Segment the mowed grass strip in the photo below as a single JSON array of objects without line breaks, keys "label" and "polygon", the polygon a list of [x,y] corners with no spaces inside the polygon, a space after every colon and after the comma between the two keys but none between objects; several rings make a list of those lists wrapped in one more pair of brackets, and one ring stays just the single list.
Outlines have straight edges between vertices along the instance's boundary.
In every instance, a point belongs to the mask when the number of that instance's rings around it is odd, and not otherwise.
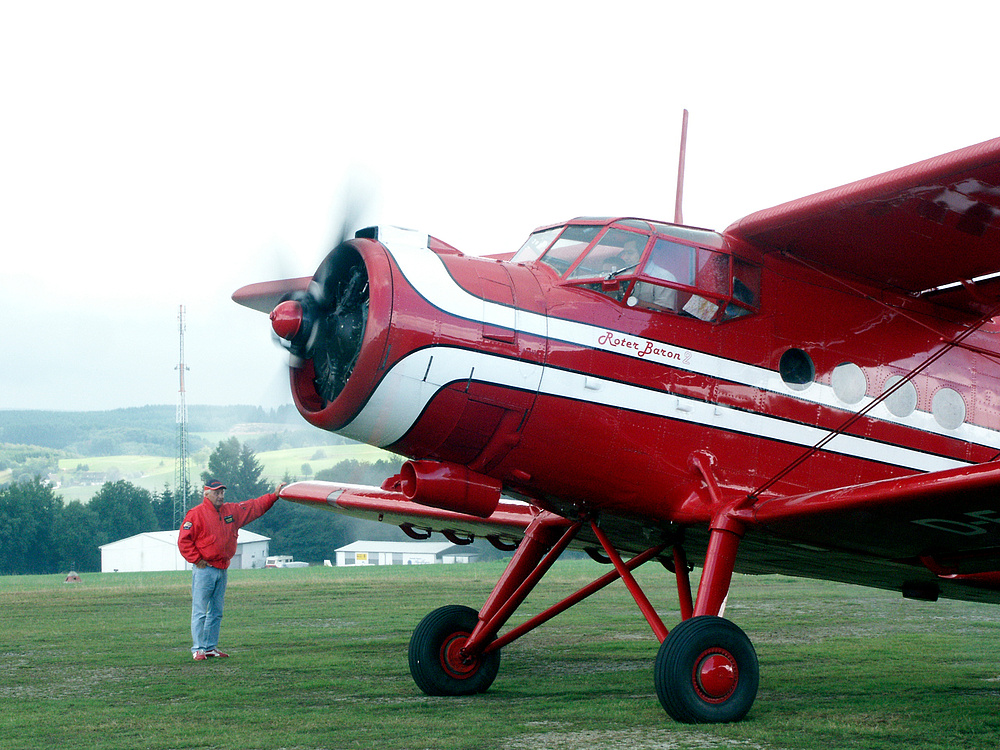
[{"label": "mowed grass strip", "polygon": [[[761,691],[748,719],[736,725],[690,727],[673,723],[660,708],[653,689],[652,666],[658,644],[622,585],[617,583],[503,650],[499,677],[488,693],[466,699],[428,698],[415,687],[407,668],[407,646],[412,629],[428,611],[451,602],[480,607],[502,570],[500,563],[463,566],[320,568],[231,572],[222,646],[232,658],[194,663],[189,653],[189,573],[85,574],[81,584],[64,584],[62,576],[0,577],[3,641],[0,652],[0,748],[36,748],[305,748],[825,748],[994,748],[1000,745],[1000,608],[954,602],[910,602],[886,592],[778,577],[737,577],[726,614],[751,635],[761,660]],[[589,561],[560,561],[514,618],[519,621],[603,573],[605,568]],[[649,565],[638,576],[670,627],[677,619],[671,578]]]}]

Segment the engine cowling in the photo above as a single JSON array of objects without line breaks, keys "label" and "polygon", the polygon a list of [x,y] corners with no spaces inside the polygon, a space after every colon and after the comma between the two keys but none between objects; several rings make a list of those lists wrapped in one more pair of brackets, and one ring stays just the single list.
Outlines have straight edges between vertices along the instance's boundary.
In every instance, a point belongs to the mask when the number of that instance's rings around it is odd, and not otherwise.
[{"label": "engine cowling", "polygon": [[[277,335],[287,341],[290,352],[297,357],[291,370],[291,389],[298,411],[313,425],[329,430],[336,430],[350,420],[364,401],[383,359],[392,312],[391,273],[384,249],[377,242],[361,239],[344,242],[332,251],[319,267],[306,292],[275,308],[271,322]],[[306,320],[301,326],[296,325],[300,316]]]}]

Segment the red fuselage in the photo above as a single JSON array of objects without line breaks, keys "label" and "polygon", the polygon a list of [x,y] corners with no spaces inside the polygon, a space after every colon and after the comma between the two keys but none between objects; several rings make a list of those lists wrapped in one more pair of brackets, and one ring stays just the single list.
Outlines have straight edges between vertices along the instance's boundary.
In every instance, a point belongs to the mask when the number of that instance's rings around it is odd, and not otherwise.
[{"label": "red fuselage", "polygon": [[[896,385],[967,328],[970,321],[918,300],[836,280],[778,254],[767,256],[727,235],[636,221],[581,220],[569,223],[599,238],[613,231],[636,231],[645,244],[642,264],[622,272],[584,269],[589,250],[563,252],[570,264],[546,262],[545,248],[561,227],[535,233],[536,247],[507,260],[471,257],[425,235],[382,228],[341,245],[330,255],[362,262],[369,283],[360,345],[343,386],[325,392],[316,386],[315,354],[292,373],[294,399],[310,423],[406,456],[460,465],[500,481],[505,491],[567,516],[583,511],[649,519],[653,523],[699,524],[711,518],[710,490],[696,464],[708,465],[721,494],[731,501],[760,489],[785,495],[988,461],[1000,453],[1000,383],[995,329],[983,327],[904,383]],[[651,271],[656,242],[690,250],[691,274],[680,281]],[[642,281],[668,289],[672,299],[664,308],[638,301]],[[838,433],[856,413],[867,406],[871,411]],[[703,280],[711,263],[726,270]],[[871,404],[896,384],[890,397]]]}]

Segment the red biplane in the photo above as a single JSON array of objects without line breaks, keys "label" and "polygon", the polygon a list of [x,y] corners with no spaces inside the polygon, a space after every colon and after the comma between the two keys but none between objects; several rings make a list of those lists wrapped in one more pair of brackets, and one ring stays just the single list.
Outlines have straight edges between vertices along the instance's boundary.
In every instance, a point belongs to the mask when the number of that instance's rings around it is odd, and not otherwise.
[{"label": "red biplane", "polygon": [[[377,488],[318,482],[296,482],[281,493],[288,500],[399,525],[416,539],[438,531],[457,544],[483,537],[514,555],[481,609],[455,605],[433,611],[415,628],[408,660],[415,683],[429,695],[485,692],[496,676],[502,647],[620,577],[661,643],[654,664],[655,691],[668,714],[685,723],[731,721],[745,716],[757,694],[759,670],[754,647],[740,628],[720,616],[734,572],[814,577],[899,591],[908,598],[1000,601],[1000,317],[1000,142],[1000,138],[744,217],[722,232],[635,218],[581,218],[536,229],[517,252],[501,257],[472,257],[427,234],[383,226],[364,229],[337,245],[312,277],[250,285],[234,293],[236,302],[270,313],[273,329],[290,352],[293,401],[308,423],[407,457],[399,474]],[[566,548],[582,549],[611,566],[611,571],[550,609],[501,634],[512,613]],[[675,575],[682,621],[669,631],[631,573],[647,561],[656,561]],[[703,569],[696,594],[688,581],[693,562]]]}]

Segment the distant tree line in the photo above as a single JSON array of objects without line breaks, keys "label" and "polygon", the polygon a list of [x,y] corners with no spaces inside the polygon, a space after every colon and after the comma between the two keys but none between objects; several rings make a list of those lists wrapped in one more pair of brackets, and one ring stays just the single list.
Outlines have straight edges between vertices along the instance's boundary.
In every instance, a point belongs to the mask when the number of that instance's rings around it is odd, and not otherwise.
[{"label": "distant tree line", "polygon": [[[103,411],[77,412],[22,410],[0,410],[0,443],[53,449],[84,456],[131,455],[173,455],[176,451],[176,406],[156,405]],[[190,406],[188,415],[189,449],[193,452],[209,446],[196,437],[197,433],[228,432],[234,424],[258,423],[274,425],[274,433],[302,433],[313,444],[318,436],[335,445],[344,439],[332,434],[327,438],[316,431],[298,429],[303,423],[292,405],[270,409],[257,406]]]},{"label": "distant tree line", "polygon": [[100,570],[100,545],[142,532],[159,529],[151,492],[124,481],[106,483],[86,506],[76,500],[67,504],[38,478],[24,482],[16,482],[0,489],[0,574],[35,574]]},{"label": "distant tree line", "polygon": [[[174,456],[177,449],[176,408],[172,406],[147,406],[142,407],[92,412],[73,412],[0,410],[0,472],[11,470],[11,481],[23,482],[58,471],[59,460],[68,458],[127,455],[151,455]],[[193,406],[189,408],[188,448],[191,455],[210,448],[210,444],[198,437],[198,433],[227,433],[234,425],[251,423],[265,426],[262,431],[246,441],[257,452],[319,444],[335,445],[347,442],[345,438],[304,425],[291,405],[272,409],[255,406]]]},{"label": "distant tree line", "polygon": [[73,457],[66,451],[34,445],[6,444],[0,444],[0,471],[11,470],[13,481],[29,481],[36,476],[44,476],[56,470],[61,459]]},{"label": "distant tree line", "polygon": [[[173,529],[174,495],[168,486],[156,494],[124,480],[105,483],[89,503],[66,502],[38,477],[0,487],[0,574],[41,574],[100,571],[100,546],[144,532]],[[334,558],[334,550],[357,539],[406,539],[396,527],[354,519],[334,513],[281,501],[269,512],[247,528],[271,538],[270,548],[273,554],[292,554],[296,559],[315,562]],[[227,502],[238,502],[267,493],[274,487],[262,477],[262,467],[252,449],[234,437],[220,442],[211,455],[201,480],[218,479],[227,485]],[[315,479],[377,485],[398,470],[398,465],[384,460],[371,464],[349,460],[316,474]],[[201,502],[200,486],[186,505]]]}]

